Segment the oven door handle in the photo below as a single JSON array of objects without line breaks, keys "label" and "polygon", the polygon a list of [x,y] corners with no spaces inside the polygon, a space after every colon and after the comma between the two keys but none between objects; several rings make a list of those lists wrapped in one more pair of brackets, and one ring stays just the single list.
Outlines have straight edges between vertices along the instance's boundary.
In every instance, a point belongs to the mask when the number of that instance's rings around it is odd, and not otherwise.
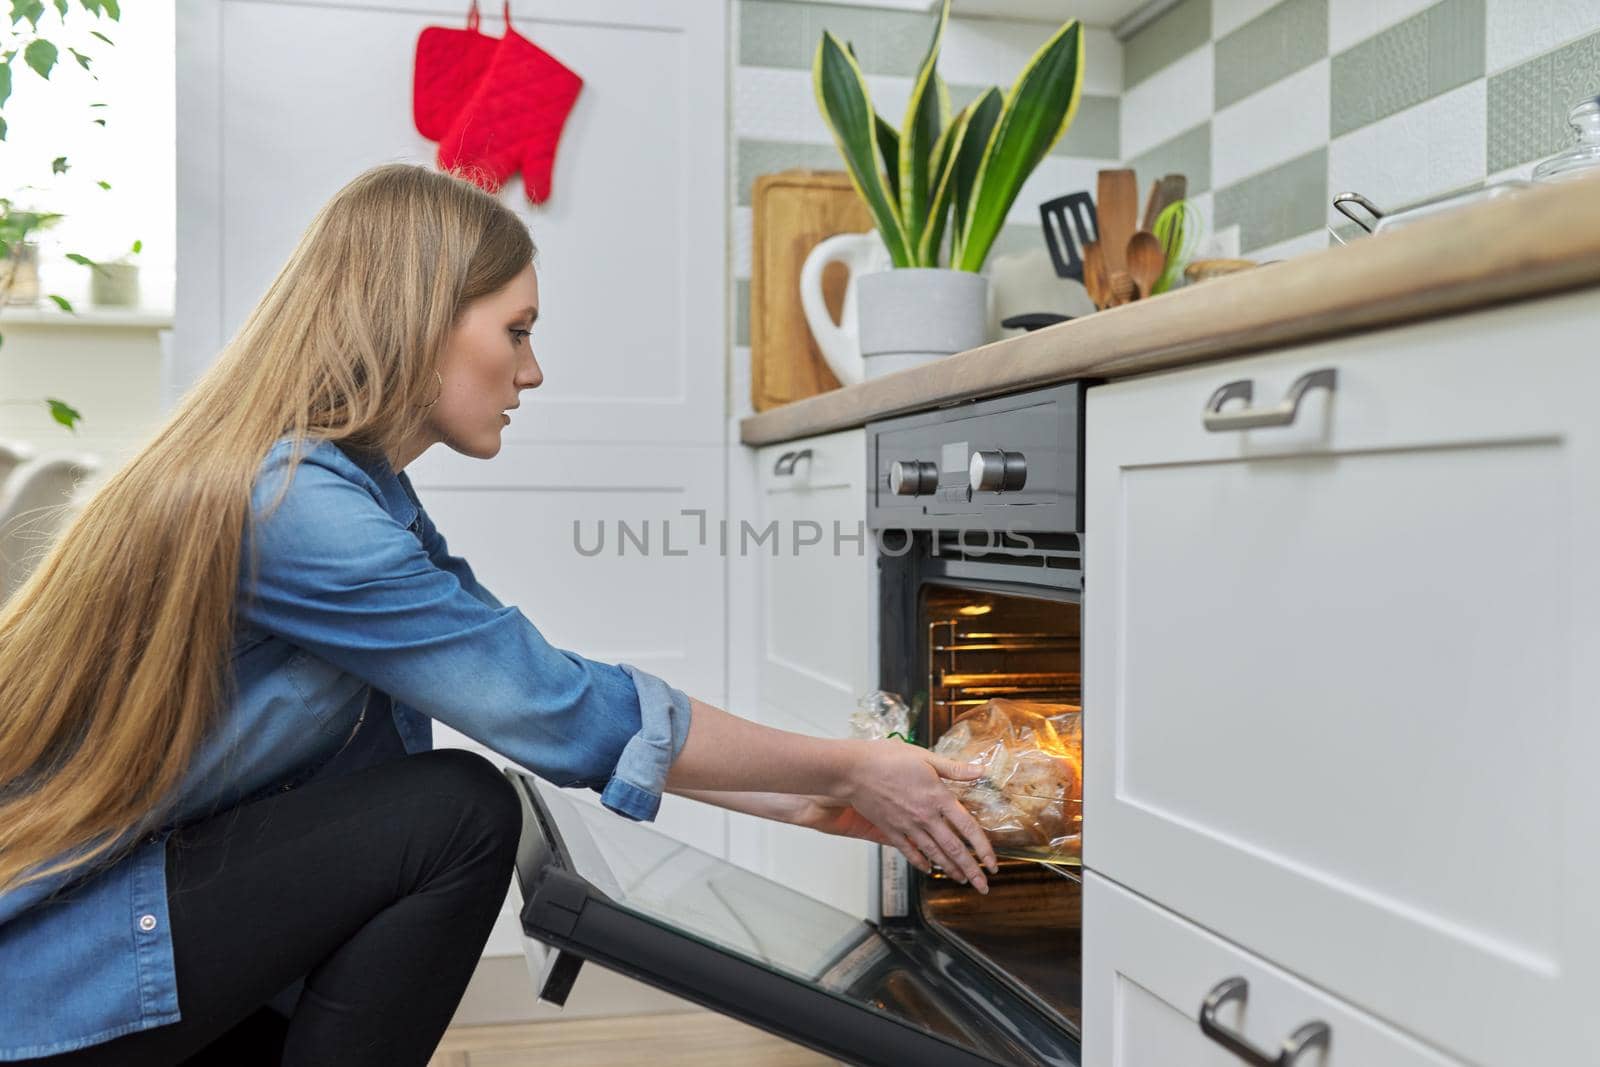
[{"label": "oven door handle", "polygon": [[1239,1034],[1217,1022],[1216,1013],[1224,1005],[1236,999],[1243,1007],[1248,995],[1248,981],[1236,975],[1219,982],[1206,996],[1199,1013],[1200,1030],[1209,1038],[1254,1067],[1291,1067],[1303,1051],[1319,1047],[1326,1048],[1332,1035],[1328,1024],[1319,1021],[1307,1022],[1295,1030],[1283,1043],[1275,1056],[1260,1050]]},{"label": "oven door handle", "polygon": [[1253,397],[1253,381],[1246,379],[1225,383],[1213,393],[1206,406],[1203,419],[1205,428],[1212,433],[1291,425],[1296,419],[1301,402],[1306,394],[1314,388],[1325,388],[1331,396],[1337,385],[1337,371],[1333,368],[1325,368],[1302,375],[1291,386],[1284,400],[1276,406],[1258,409],[1247,407],[1240,411],[1223,413],[1222,408],[1230,399],[1243,399],[1248,405]]}]

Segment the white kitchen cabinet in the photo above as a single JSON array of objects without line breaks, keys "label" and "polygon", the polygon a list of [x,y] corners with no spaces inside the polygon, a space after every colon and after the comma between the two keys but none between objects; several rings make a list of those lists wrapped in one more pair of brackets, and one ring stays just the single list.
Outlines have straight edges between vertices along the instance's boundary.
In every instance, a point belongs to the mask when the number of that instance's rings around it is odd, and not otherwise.
[{"label": "white kitchen cabinet", "polygon": [[[730,710],[774,727],[814,736],[845,737],[857,699],[872,686],[870,607],[873,548],[865,533],[866,461],[864,429],[853,429],[739,453],[732,457],[728,546],[730,609]],[[864,843],[734,814],[729,821],[729,859],[853,914],[867,914],[871,847]],[[751,526],[750,542],[742,543],[742,522]]]},{"label": "white kitchen cabinet", "polygon": [[[1305,1041],[1295,1067],[1449,1067],[1457,1062],[1116,884],[1090,872],[1084,884],[1084,1063],[1090,1067],[1237,1067],[1246,1061],[1200,1029],[1201,1004],[1226,981],[1243,979],[1241,991],[1216,1007],[1212,1023],[1258,1050],[1276,1057],[1291,1035],[1302,1034]],[[1315,1023],[1326,1028],[1318,1038]]]},{"label": "white kitchen cabinet", "polygon": [[[1489,1065],[1596,1062],[1600,1021],[1591,1001],[1600,984],[1600,777],[1592,769],[1600,749],[1600,567],[1591,551],[1600,541],[1600,365],[1589,351],[1600,317],[1592,290],[1091,389],[1087,416],[1086,687],[1086,865],[1273,963],[1464,1060]],[[1257,409],[1272,407],[1306,373],[1333,370],[1334,390],[1309,389],[1291,426],[1208,432],[1201,416],[1220,385],[1251,380]]]},{"label": "white kitchen cabinet", "polygon": [[762,644],[760,656],[760,700],[765,707],[810,723],[825,736],[842,735],[858,699],[872,686],[868,672],[872,545],[866,530],[866,431],[854,429],[761,448],[756,455],[760,494],[758,530],[771,536],[770,546],[741,548],[759,561]]}]

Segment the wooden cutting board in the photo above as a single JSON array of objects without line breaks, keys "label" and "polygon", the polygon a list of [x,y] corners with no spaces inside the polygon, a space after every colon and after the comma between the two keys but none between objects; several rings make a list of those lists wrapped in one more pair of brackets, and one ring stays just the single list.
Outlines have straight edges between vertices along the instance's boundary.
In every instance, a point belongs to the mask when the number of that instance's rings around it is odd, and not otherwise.
[{"label": "wooden cutting board", "polygon": [[[752,405],[759,412],[840,387],[840,382],[828,367],[812,337],[800,303],[799,280],[804,259],[818,242],[834,234],[872,230],[872,218],[844,172],[797,169],[755,177],[752,194],[753,221],[749,319],[750,329]],[[835,262],[823,274],[824,301],[837,322],[849,271]]]}]

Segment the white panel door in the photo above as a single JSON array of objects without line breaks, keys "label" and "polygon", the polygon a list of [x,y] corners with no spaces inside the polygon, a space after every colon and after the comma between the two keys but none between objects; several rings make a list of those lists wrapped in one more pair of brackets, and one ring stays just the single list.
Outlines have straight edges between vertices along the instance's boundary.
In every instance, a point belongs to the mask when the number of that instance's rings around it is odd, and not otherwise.
[{"label": "white panel door", "polygon": [[[724,566],[714,544],[698,544],[698,520],[684,510],[722,511],[722,459],[719,449],[689,446],[643,450],[624,445],[555,446],[521,442],[508,445],[496,459],[487,463],[465,459],[438,445],[410,468],[418,493],[454,553],[468,559],[483,584],[505,603],[516,605],[552,644],[604,662],[627,662],[651,672],[693,696],[719,706],[725,702]],[[720,856],[726,854],[722,811],[669,797],[658,823],[667,833]],[[455,742],[459,737],[436,726],[436,737]]]},{"label": "white panel door", "polygon": [[[548,0],[514,0],[513,25],[586,81],[560,138],[550,200],[530,206],[518,177],[499,195],[529,222],[538,250],[542,312],[532,340],[546,376],[540,419],[524,419],[507,432],[510,439],[720,443],[724,439],[726,6],[721,0],[592,0],[580,5]],[[466,0],[180,0],[178,27],[179,272],[177,355],[183,385],[205,369],[265,291],[318,208],[357,172],[386,161],[432,163],[435,147],[412,126],[412,69],[416,39],[425,25],[463,26]],[[484,33],[500,34],[499,4],[485,4]]]},{"label": "white panel door", "polygon": [[[1600,985],[1600,777],[1593,770],[1600,743],[1600,420],[1600,365],[1587,350],[1600,328],[1600,295],[1590,291],[1091,389],[1087,405],[1086,700],[1098,729],[1087,733],[1086,864],[1296,974],[1476,1064],[1595,1062],[1600,1020],[1591,1003]],[[1335,391],[1308,391],[1292,426],[1207,432],[1201,415],[1219,385],[1252,379],[1257,407],[1272,407],[1303,374],[1333,369]]]},{"label": "white panel door", "polygon": [[1084,1062],[1087,1067],[1235,1067],[1247,1062],[1199,1028],[1202,1002],[1226,980],[1244,979],[1244,988],[1214,1012],[1212,1023],[1269,1056],[1278,1056],[1286,1039],[1308,1024],[1321,1023],[1327,1028],[1325,1043],[1306,1043],[1293,1067],[1449,1067],[1457,1062],[1144,899],[1090,871],[1084,883]]}]

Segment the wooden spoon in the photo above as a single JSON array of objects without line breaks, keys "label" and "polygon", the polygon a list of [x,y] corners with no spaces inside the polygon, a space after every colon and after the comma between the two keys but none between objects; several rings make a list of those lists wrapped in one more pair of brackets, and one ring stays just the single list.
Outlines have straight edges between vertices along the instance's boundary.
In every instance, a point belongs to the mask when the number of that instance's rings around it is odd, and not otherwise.
[{"label": "wooden spoon", "polygon": [[1097,218],[1103,261],[1109,276],[1126,269],[1125,254],[1128,242],[1138,227],[1138,189],[1135,171],[1128,169],[1098,171]]},{"label": "wooden spoon", "polygon": [[1099,242],[1088,242],[1083,248],[1084,284],[1090,298],[1097,308],[1103,309],[1110,305],[1110,289],[1106,274]]},{"label": "wooden spoon", "polygon": [[1139,299],[1149,296],[1153,286],[1160,277],[1165,267],[1166,254],[1159,240],[1151,232],[1140,230],[1130,239],[1127,249],[1128,272],[1137,285]]},{"label": "wooden spoon", "polygon": [[1112,304],[1118,306],[1138,299],[1140,294],[1137,282],[1127,271],[1117,271],[1112,273],[1110,280]]}]

